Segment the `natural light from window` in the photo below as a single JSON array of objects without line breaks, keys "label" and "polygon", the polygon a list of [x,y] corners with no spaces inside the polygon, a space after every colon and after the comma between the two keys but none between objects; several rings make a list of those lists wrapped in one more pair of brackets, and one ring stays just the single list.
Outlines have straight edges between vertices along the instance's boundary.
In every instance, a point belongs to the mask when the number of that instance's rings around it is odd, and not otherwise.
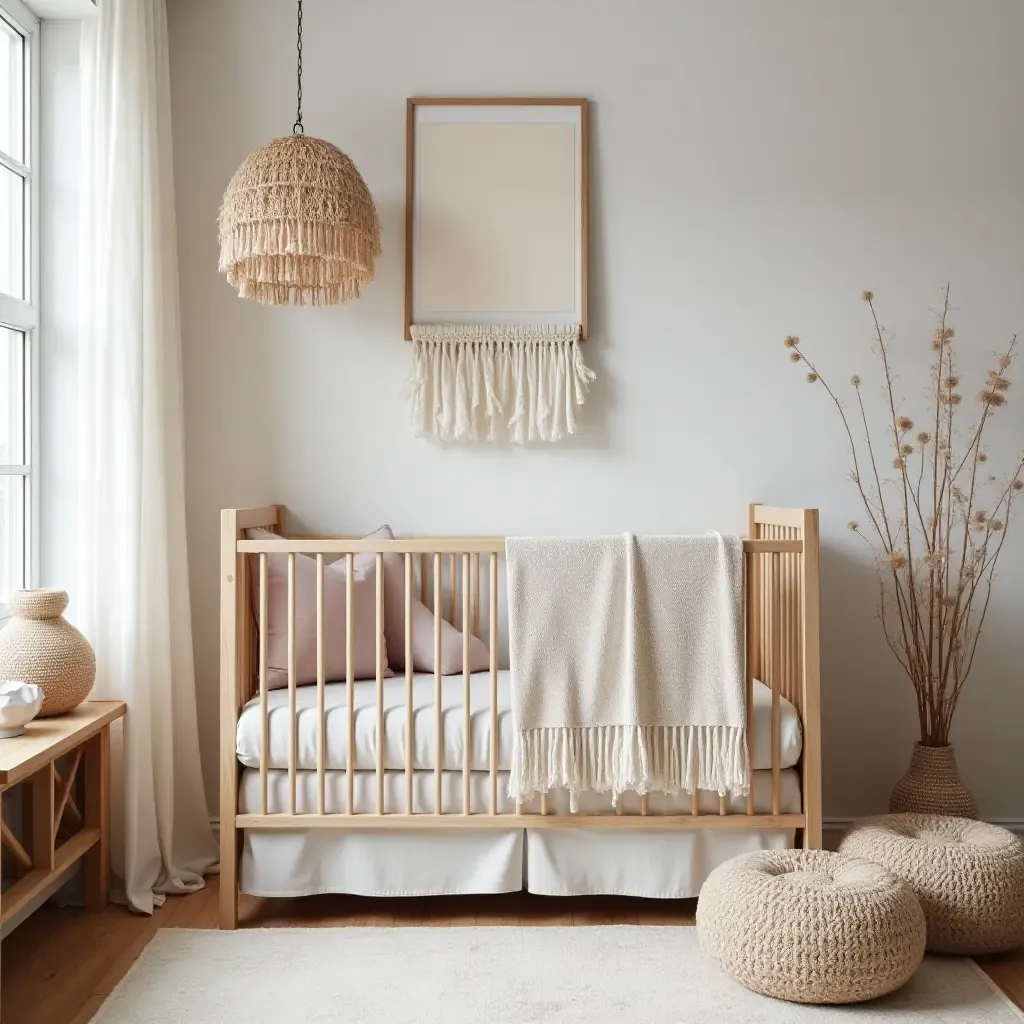
[{"label": "natural light from window", "polygon": [[32,515],[34,483],[32,413],[34,332],[37,320],[31,268],[32,205],[30,201],[33,169],[31,128],[32,122],[30,75],[34,22],[19,2],[0,0],[0,616],[4,615],[4,603],[10,592],[32,582]]}]

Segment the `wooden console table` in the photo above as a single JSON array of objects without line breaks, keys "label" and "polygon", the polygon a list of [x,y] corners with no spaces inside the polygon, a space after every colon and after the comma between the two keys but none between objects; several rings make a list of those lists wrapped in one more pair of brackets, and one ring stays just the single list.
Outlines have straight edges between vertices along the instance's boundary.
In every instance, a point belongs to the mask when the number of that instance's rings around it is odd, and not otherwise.
[{"label": "wooden console table", "polygon": [[[110,724],[127,712],[124,701],[87,701],[68,714],[31,721],[22,736],[0,740],[0,797],[15,786],[22,785],[22,833],[20,838],[0,819],[0,845],[10,851],[22,874],[0,897],[0,926],[7,924],[73,864],[84,858],[85,909],[99,911],[109,903],[110,852],[109,848]],[[76,802],[73,788],[81,766],[84,778],[82,808]],[[57,761],[67,755],[68,759],[59,771]]]}]

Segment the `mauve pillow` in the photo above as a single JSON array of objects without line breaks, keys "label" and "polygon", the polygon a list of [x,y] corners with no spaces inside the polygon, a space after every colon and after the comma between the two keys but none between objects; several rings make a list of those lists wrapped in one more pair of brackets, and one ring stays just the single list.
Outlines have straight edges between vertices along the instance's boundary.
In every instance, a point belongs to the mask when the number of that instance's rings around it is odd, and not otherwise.
[{"label": "mauve pillow", "polygon": [[[389,664],[397,670],[405,670],[405,639],[404,556],[397,554],[385,554],[383,558],[384,570],[384,627]],[[434,672],[434,640],[435,614],[414,595],[411,604],[413,667],[416,672]],[[442,618],[441,637],[441,674],[449,675],[463,672],[463,633]],[[470,670],[474,672],[488,670],[490,662],[488,648],[478,637],[472,636],[470,640]],[[356,572],[370,573],[375,570],[375,554],[355,555],[354,564]],[[395,536],[389,525],[385,525],[363,539],[393,540]]]},{"label": "mauve pillow", "polygon": [[[288,683],[288,555],[270,553],[267,557],[268,594],[267,599],[268,639],[267,644],[267,684],[269,689],[286,687]],[[316,561],[312,556],[297,554],[295,558],[295,641],[296,685],[308,684],[317,682],[316,587]],[[346,562],[342,560],[324,566],[324,643],[325,679],[329,682],[346,680]],[[376,567],[372,559],[367,569],[353,571],[353,674],[355,679],[376,678]],[[252,540],[282,539],[277,535],[260,529],[249,529],[245,535]],[[254,556],[254,592],[258,592],[258,556]],[[384,676],[393,676],[385,654]]]}]

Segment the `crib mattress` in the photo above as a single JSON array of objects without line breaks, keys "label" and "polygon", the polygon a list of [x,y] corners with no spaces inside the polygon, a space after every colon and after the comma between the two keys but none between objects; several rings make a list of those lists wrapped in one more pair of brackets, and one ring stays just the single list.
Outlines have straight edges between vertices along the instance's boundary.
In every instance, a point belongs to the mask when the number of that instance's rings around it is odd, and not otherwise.
[{"label": "crib mattress", "polygon": [[[413,770],[433,770],[437,764],[435,676],[420,672],[413,676],[414,741]],[[442,677],[443,770],[462,770],[465,745],[463,675]],[[355,770],[372,771],[377,763],[376,680],[362,680],[353,685]],[[406,745],[405,677],[384,679],[384,767],[389,770],[404,770]],[[470,677],[470,765],[473,772],[487,772],[490,762],[490,673],[480,672]],[[326,729],[326,768],[345,769],[348,764],[347,689],[345,682],[325,685]],[[297,687],[297,768],[315,770],[318,728],[315,686]],[[287,689],[269,692],[268,769],[287,769],[290,726]],[[758,681],[754,683],[753,770],[770,769],[771,691]],[[246,767],[260,767],[260,703],[256,697],[243,708],[235,731],[238,758]],[[498,671],[498,770],[510,770],[513,732],[508,671]],[[780,698],[781,768],[790,768],[798,763],[802,748],[802,730],[798,712],[788,700]]]},{"label": "crib mattress", "polygon": [[[353,784],[355,814],[373,814],[377,812],[377,788],[375,772],[356,771]],[[413,771],[413,813],[432,814],[435,808],[436,780],[433,771]],[[384,813],[407,813],[405,772],[387,770],[384,774]],[[268,770],[267,813],[287,812],[290,806],[288,771]],[[444,814],[461,814],[463,810],[463,776],[461,772],[443,771],[441,806]],[[325,805],[327,813],[347,813],[346,772],[328,771],[325,775]],[[317,806],[317,772],[299,770],[296,774],[296,813],[315,813]],[[260,813],[260,777],[258,769],[247,768],[242,773],[239,796],[239,813]],[[801,808],[800,778],[794,769],[780,772],[780,808],[783,813],[799,813]],[[648,814],[688,814],[691,810],[691,797],[651,793],[648,799]],[[489,774],[482,772],[470,772],[470,813],[487,813],[490,808]],[[757,770],[752,775],[754,813],[772,813],[771,771]],[[616,814],[608,794],[583,793],[579,799],[579,814]],[[499,772],[497,789],[498,807],[500,813],[514,813],[514,803],[508,796],[508,772]],[[549,794],[548,809],[551,814],[569,814],[568,792],[559,790]],[[716,814],[720,811],[718,794],[702,791],[699,795],[700,813]],[[640,797],[628,792],[620,798],[624,813],[640,814]],[[729,810],[740,814],[746,810],[746,797],[729,799]],[[540,812],[540,798],[522,805],[525,812]]]}]

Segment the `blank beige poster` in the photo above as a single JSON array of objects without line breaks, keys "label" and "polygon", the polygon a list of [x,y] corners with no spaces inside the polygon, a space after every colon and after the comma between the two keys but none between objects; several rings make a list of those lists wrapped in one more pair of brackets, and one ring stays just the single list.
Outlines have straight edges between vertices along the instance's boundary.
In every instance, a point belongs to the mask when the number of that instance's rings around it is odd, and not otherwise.
[{"label": "blank beige poster", "polygon": [[420,123],[416,139],[416,313],[423,318],[480,314],[539,314],[573,310],[577,307],[578,195],[576,125],[568,123]]}]

